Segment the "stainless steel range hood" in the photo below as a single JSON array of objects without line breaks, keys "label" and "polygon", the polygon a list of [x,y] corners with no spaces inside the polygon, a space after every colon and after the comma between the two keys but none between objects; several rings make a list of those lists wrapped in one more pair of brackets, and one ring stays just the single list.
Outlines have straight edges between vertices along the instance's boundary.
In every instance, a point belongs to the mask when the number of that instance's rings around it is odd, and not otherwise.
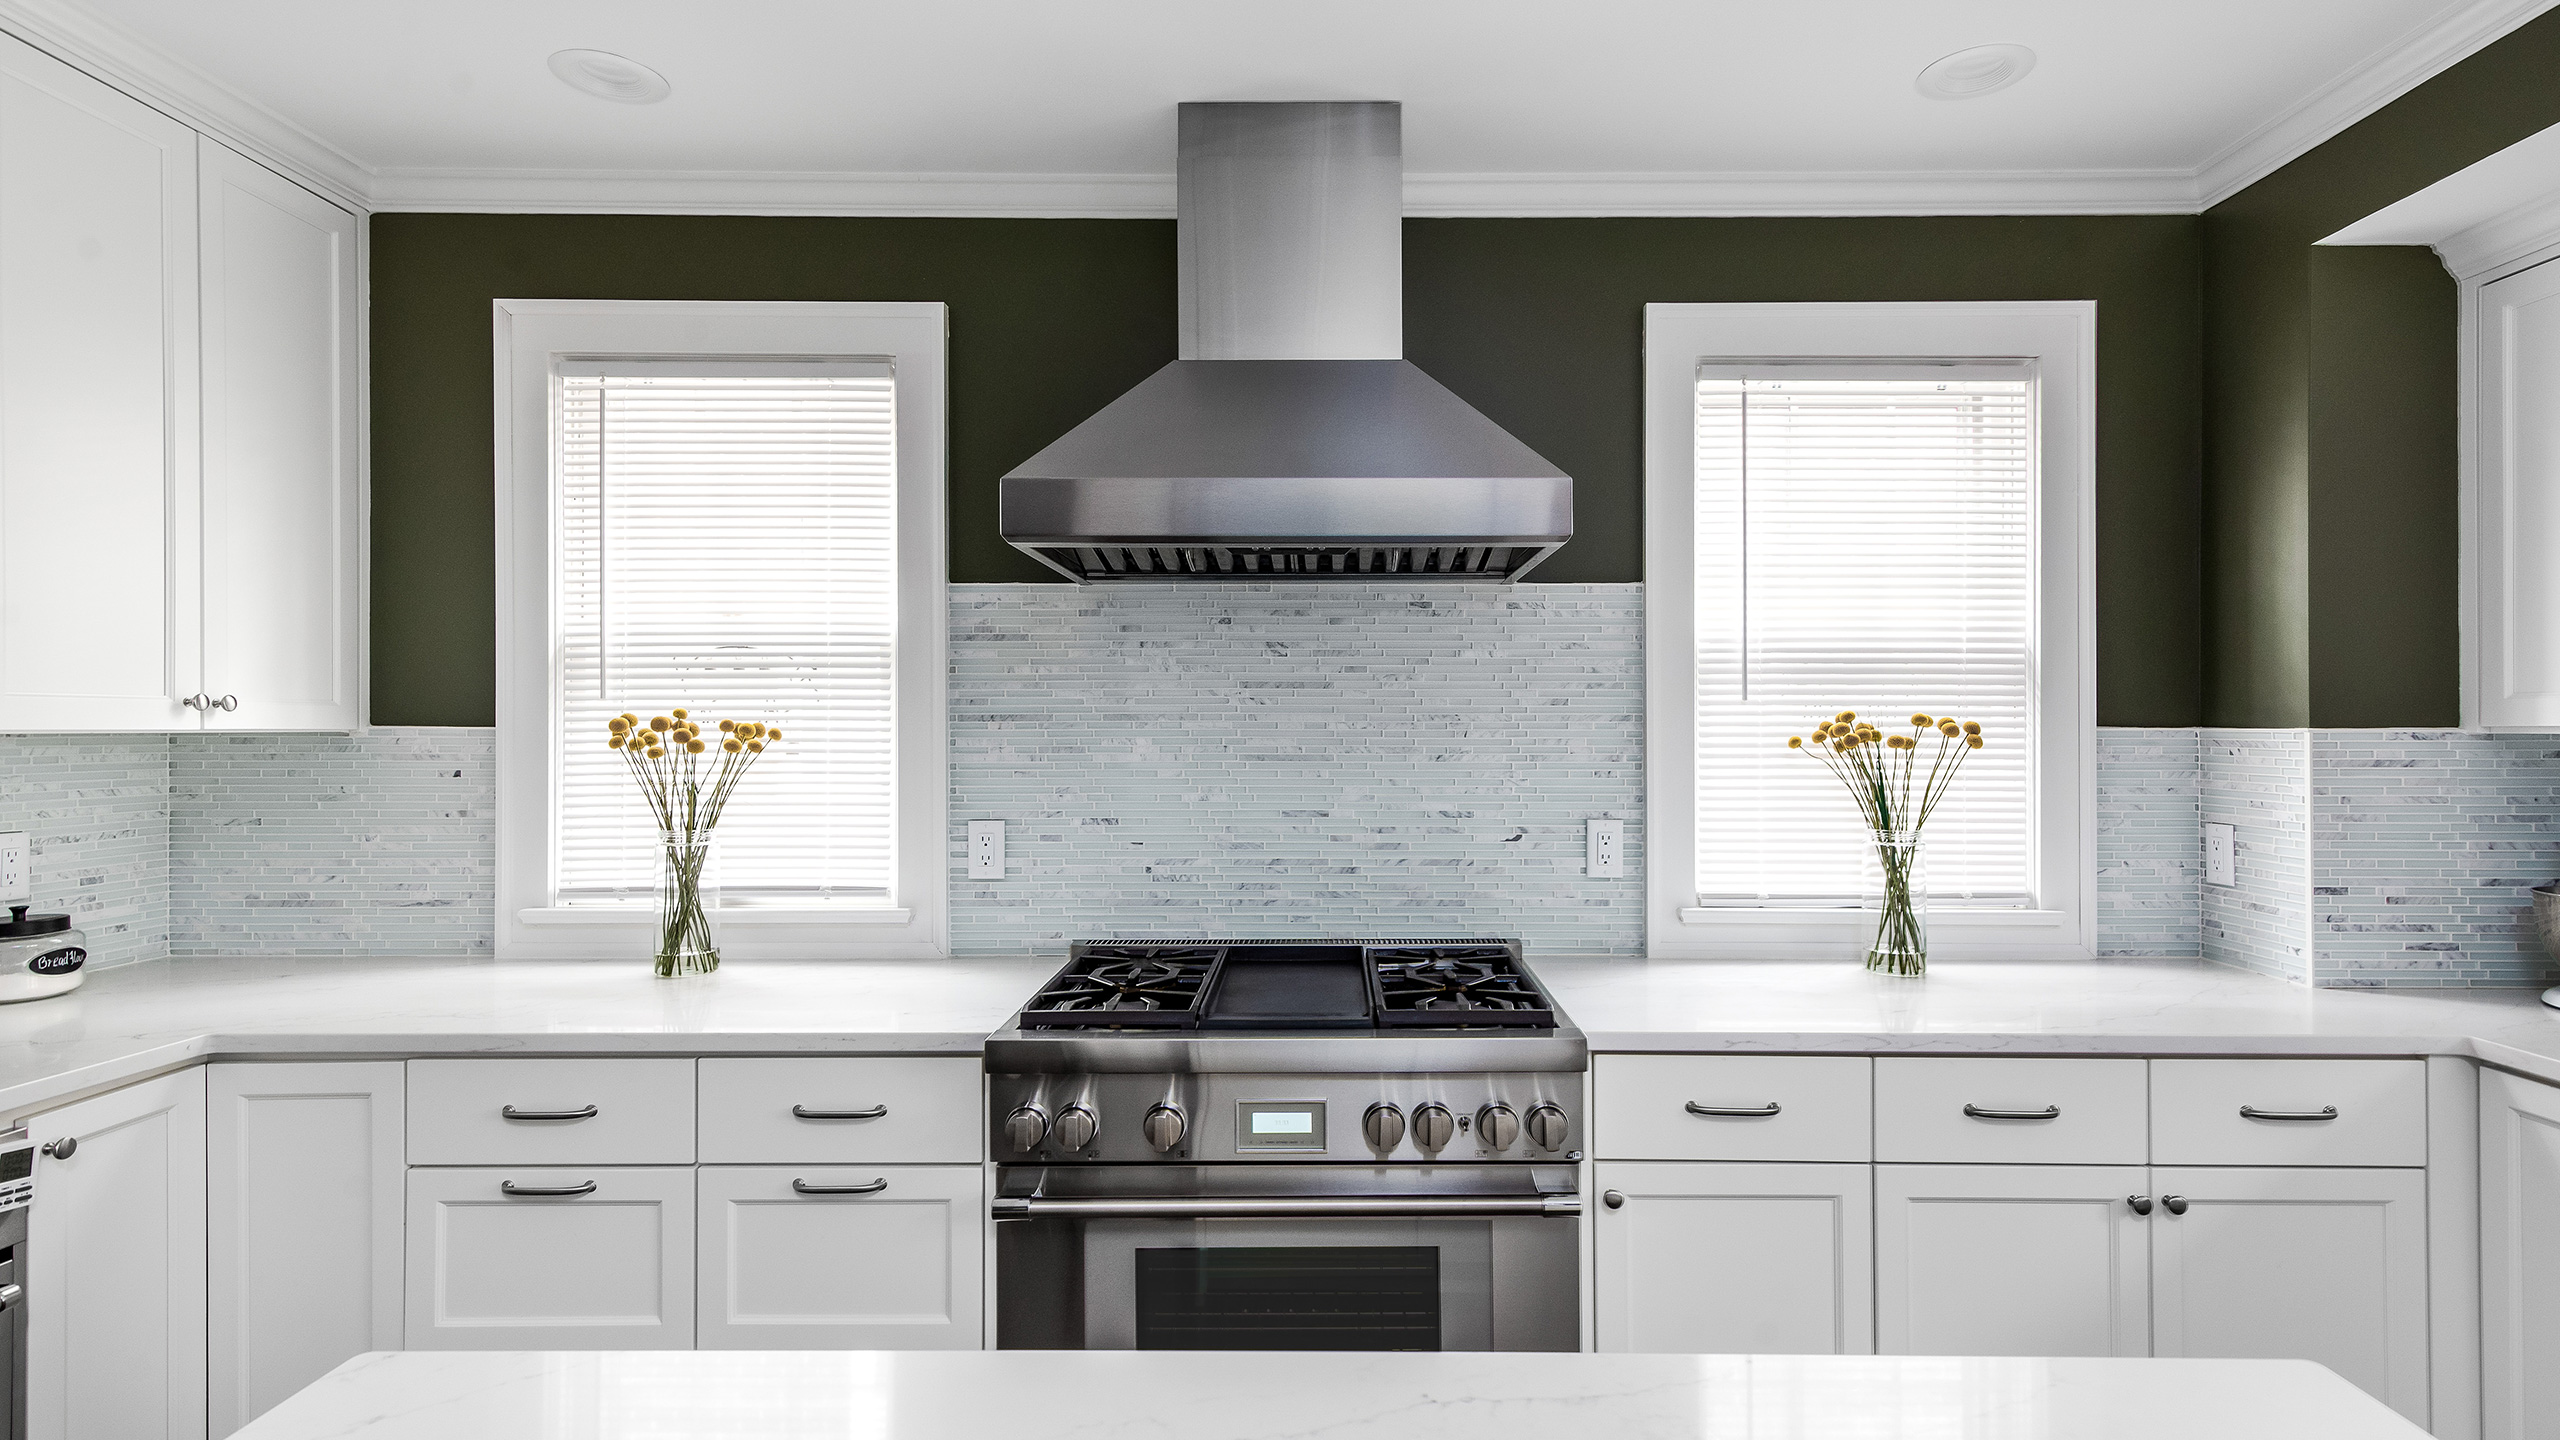
[{"label": "stainless steel range hood", "polygon": [[1572,536],[1571,479],[1402,357],[1400,107],[1395,102],[1184,104],[1179,111],[1178,217],[1181,357],[1003,477],[999,523],[1007,541],[1078,582],[1282,579],[1516,580]]}]

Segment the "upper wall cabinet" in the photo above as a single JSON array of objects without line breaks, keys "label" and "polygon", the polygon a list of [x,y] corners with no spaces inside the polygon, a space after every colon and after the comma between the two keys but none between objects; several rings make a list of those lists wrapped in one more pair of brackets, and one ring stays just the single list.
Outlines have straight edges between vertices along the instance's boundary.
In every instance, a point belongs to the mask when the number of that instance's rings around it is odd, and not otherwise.
[{"label": "upper wall cabinet", "polygon": [[2550,262],[2480,287],[2476,296],[2474,377],[2477,395],[2471,539],[2477,645],[2472,724],[2544,731],[2560,729],[2560,570],[2549,559],[2560,547],[2560,262]]},{"label": "upper wall cabinet", "polygon": [[182,698],[197,691],[200,654],[197,228],[197,137],[183,125],[15,40],[0,35],[0,728],[16,730],[172,730],[197,725]]},{"label": "upper wall cabinet", "polygon": [[357,218],[118,91],[15,40],[0,35],[0,731],[345,730],[362,720]]},{"label": "upper wall cabinet", "polygon": [[211,729],[344,730],[361,720],[361,497],[358,460],[357,217],[208,139],[200,147],[203,428],[202,566],[204,722]]}]

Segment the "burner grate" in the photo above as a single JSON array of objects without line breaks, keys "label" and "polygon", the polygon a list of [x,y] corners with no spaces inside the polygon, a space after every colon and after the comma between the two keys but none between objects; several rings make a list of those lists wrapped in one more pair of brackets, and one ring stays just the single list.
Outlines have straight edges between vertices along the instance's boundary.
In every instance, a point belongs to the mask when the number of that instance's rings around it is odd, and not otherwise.
[{"label": "burner grate", "polygon": [[1553,1005],[1523,971],[1515,953],[1507,946],[1464,945],[1440,947],[1389,947],[1370,950],[1379,1024],[1383,1027],[1533,1028],[1554,1025]]},{"label": "burner grate", "polygon": [[1217,947],[1113,946],[1086,947],[1024,1007],[1024,1022],[1034,1028],[1183,1027],[1191,1025],[1208,979],[1221,952]]}]

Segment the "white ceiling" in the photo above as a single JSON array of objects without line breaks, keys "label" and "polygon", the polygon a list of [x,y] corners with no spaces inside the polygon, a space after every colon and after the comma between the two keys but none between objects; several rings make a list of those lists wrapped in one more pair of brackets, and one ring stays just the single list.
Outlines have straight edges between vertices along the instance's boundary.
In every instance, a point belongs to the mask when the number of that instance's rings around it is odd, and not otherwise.
[{"label": "white ceiling", "polygon": [[[2185,208],[2237,159],[2292,129],[2328,131],[2554,0],[1402,0],[146,0],[14,0],[0,8],[52,16],[138,53],[218,106],[264,110],[267,135],[318,143],[397,197],[580,172],[579,179],[684,175],[1160,177],[1170,170],[1174,104],[1185,99],[1386,98],[1404,101],[1409,174],[1491,181],[1586,177],[1823,190],[2036,185],[2126,196],[2121,208]],[[1948,103],[1916,93],[1916,72],[1947,52],[1985,43],[2026,44],[2040,57],[2025,81],[1980,99]],[[674,94],[657,105],[620,105],[571,91],[546,69],[546,55],[570,46],[612,50],[663,71]]]}]

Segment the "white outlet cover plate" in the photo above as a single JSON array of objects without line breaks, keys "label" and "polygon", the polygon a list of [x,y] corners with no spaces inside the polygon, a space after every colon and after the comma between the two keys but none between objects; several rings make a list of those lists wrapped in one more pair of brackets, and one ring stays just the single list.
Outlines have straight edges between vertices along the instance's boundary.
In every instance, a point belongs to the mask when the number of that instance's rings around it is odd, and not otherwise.
[{"label": "white outlet cover plate", "polygon": [[28,835],[24,832],[0,832],[0,903],[25,901],[31,899],[31,885]]},{"label": "white outlet cover plate", "polygon": [[1623,822],[1615,819],[1594,819],[1586,822],[1586,873],[1596,878],[1617,877],[1623,875]]},{"label": "white outlet cover plate", "polygon": [[1005,856],[1004,821],[970,821],[967,826],[970,879],[999,879],[1005,876]]},{"label": "white outlet cover plate", "polygon": [[2205,858],[2205,883],[2225,887],[2236,886],[2236,830],[2234,824],[2208,821],[2203,826]]}]

